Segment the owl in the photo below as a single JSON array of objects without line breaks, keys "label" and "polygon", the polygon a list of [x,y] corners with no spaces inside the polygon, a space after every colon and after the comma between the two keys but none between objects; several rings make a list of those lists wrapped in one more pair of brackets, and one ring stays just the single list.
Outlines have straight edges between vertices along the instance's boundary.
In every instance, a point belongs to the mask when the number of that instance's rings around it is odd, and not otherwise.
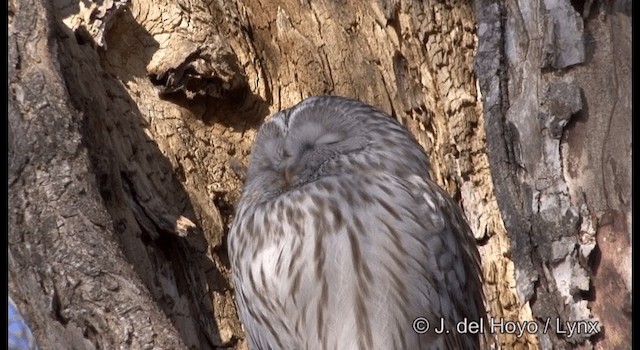
[{"label": "owl", "polygon": [[480,259],[474,238],[460,208],[429,176],[430,166],[426,153],[401,124],[379,109],[358,101],[335,96],[310,97],[290,109],[278,112],[261,127],[254,142],[244,187],[228,237],[228,249],[238,311],[251,349],[479,349],[482,331],[471,331],[464,325],[474,322],[478,324],[486,317],[483,300]]}]

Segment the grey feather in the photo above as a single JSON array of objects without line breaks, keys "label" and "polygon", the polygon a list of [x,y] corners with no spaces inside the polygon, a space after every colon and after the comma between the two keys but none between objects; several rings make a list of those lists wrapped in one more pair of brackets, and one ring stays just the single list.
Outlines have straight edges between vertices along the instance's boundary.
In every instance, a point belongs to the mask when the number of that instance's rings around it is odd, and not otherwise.
[{"label": "grey feather", "polygon": [[[262,126],[255,140],[244,188],[229,235],[228,246],[239,314],[251,349],[477,349],[480,345],[479,334],[458,334],[454,326],[465,319],[476,322],[485,318],[478,250],[470,230],[459,207],[429,177],[428,157],[403,126],[378,109],[357,101],[339,97],[321,96],[310,98],[291,108],[276,114]],[[420,316],[430,321],[433,329],[423,334],[415,333],[412,322]],[[450,334],[434,333],[442,320]]]}]

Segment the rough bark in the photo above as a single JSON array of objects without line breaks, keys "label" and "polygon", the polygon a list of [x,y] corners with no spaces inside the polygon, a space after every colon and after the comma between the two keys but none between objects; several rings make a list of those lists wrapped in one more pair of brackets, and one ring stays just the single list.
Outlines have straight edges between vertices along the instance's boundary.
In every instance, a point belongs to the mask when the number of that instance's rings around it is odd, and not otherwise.
[{"label": "rough bark", "polygon": [[[9,204],[9,290],[15,302],[26,316],[42,349],[147,348],[182,348],[184,343],[139,277],[115,236],[117,224],[105,208],[104,199],[99,191],[101,178],[95,175],[87,145],[92,142],[85,126],[90,120],[105,116],[88,114],[74,106],[63,73],[73,49],[65,45],[65,41],[76,41],[73,33],[64,31],[56,24],[49,1],[23,1],[10,3],[9,44]],[[86,109],[106,107],[105,94],[100,89],[100,76],[95,73],[93,85],[74,87],[94,97]],[[84,56],[76,55],[77,65],[88,70],[97,69],[94,52]]]},{"label": "rough bark", "polygon": [[[566,2],[542,2],[526,6],[515,2],[413,1],[343,2],[154,0],[86,2],[12,0],[9,4],[9,291],[44,349],[84,348],[244,348],[243,333],[236,314],[229,277],[225,236],[242,183],[242,174],[256,130],[265,117],[312,95],[335,94],[358,98],[382,108],[406,124],[430,155],[435,179],[461,202],[478,240],[483,260],[486,299],[492,317],[521,323],[557,317],[563,321],[598,318],[605,326],[599,347],[629,344],[630,331],[614,310],[626,313],[630,250],[629,140],[630,94],[630,3],[584,4],[581,16]],[[547,334],[494,334],[504,348],[568,347],[575,342],[589,346],[587,338],[564,339],[555,329]]]},{"label": "rough bark", "polygon": [[[631,270],[630,222],[631,98],[630,1],[599,2],[539,1],[477,1],[479,48],[477,58],[477,75],[484,95],[488,153],[498,201],[504,222],[512,242],[510,252],[514,262],[519,303],[531,305],[534,319],[542,326],[551,321],[548,331],[538,333],[541,348],[570,348],[578,344],[581,348],[630,348]],[[599,333],[590,331],[569,335],[569,325],[578,326],[593,325]]]}]

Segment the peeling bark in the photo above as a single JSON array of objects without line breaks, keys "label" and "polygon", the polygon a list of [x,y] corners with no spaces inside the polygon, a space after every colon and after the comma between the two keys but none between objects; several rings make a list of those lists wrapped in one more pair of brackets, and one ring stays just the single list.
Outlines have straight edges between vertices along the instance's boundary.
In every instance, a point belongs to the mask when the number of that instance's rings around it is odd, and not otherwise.
[{"label": "peeling bark", "polygon": [[[624,282],[630,280],[630,116],[630,12],[630,2],[597,3],[597,13],[589,12],[591,2],[587,2],[582,15],[568,1],[506,2],[477,1],[480,45],[477,58],[478,78],[484,97],[489,159],[498,201],[504,222],[512,240],[511,255],[514,261],[519,304],[531,304],[533,316],[541,325],[550,320],[551,331],[539,334],[540,347],[545,348],[614,348],[630,346],[630,314],[625,309],[630,303],[631,285]],[[617,254],[603,255],[601,246],[606,235],[616,236]],[[568,325],[589,325],[588,331],[569,336]],[[617,218],[604,226],[599,218],[607,214]],[[606,198],[606,188],[615,188],[615,201]],[[616,144],[616,157],[609,156],[612,142]],[[613,292],[609,286],[613,282],[623,287]],[[607,161],[616,164],[607,170]],[[605,268],[607,278],[598,270]]]}]

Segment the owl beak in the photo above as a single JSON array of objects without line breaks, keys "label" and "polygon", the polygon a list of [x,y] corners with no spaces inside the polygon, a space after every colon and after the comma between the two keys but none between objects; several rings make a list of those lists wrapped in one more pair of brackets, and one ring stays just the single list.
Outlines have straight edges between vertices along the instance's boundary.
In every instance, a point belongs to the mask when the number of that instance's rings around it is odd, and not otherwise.
[{"label": "owl beak", "polygon": [[295,175],[293,170],[291,166],[288,166],[284,168],[283,176],[286,188],[287,187],[289,187],[293,185],[295,178],[294,180]]}]

